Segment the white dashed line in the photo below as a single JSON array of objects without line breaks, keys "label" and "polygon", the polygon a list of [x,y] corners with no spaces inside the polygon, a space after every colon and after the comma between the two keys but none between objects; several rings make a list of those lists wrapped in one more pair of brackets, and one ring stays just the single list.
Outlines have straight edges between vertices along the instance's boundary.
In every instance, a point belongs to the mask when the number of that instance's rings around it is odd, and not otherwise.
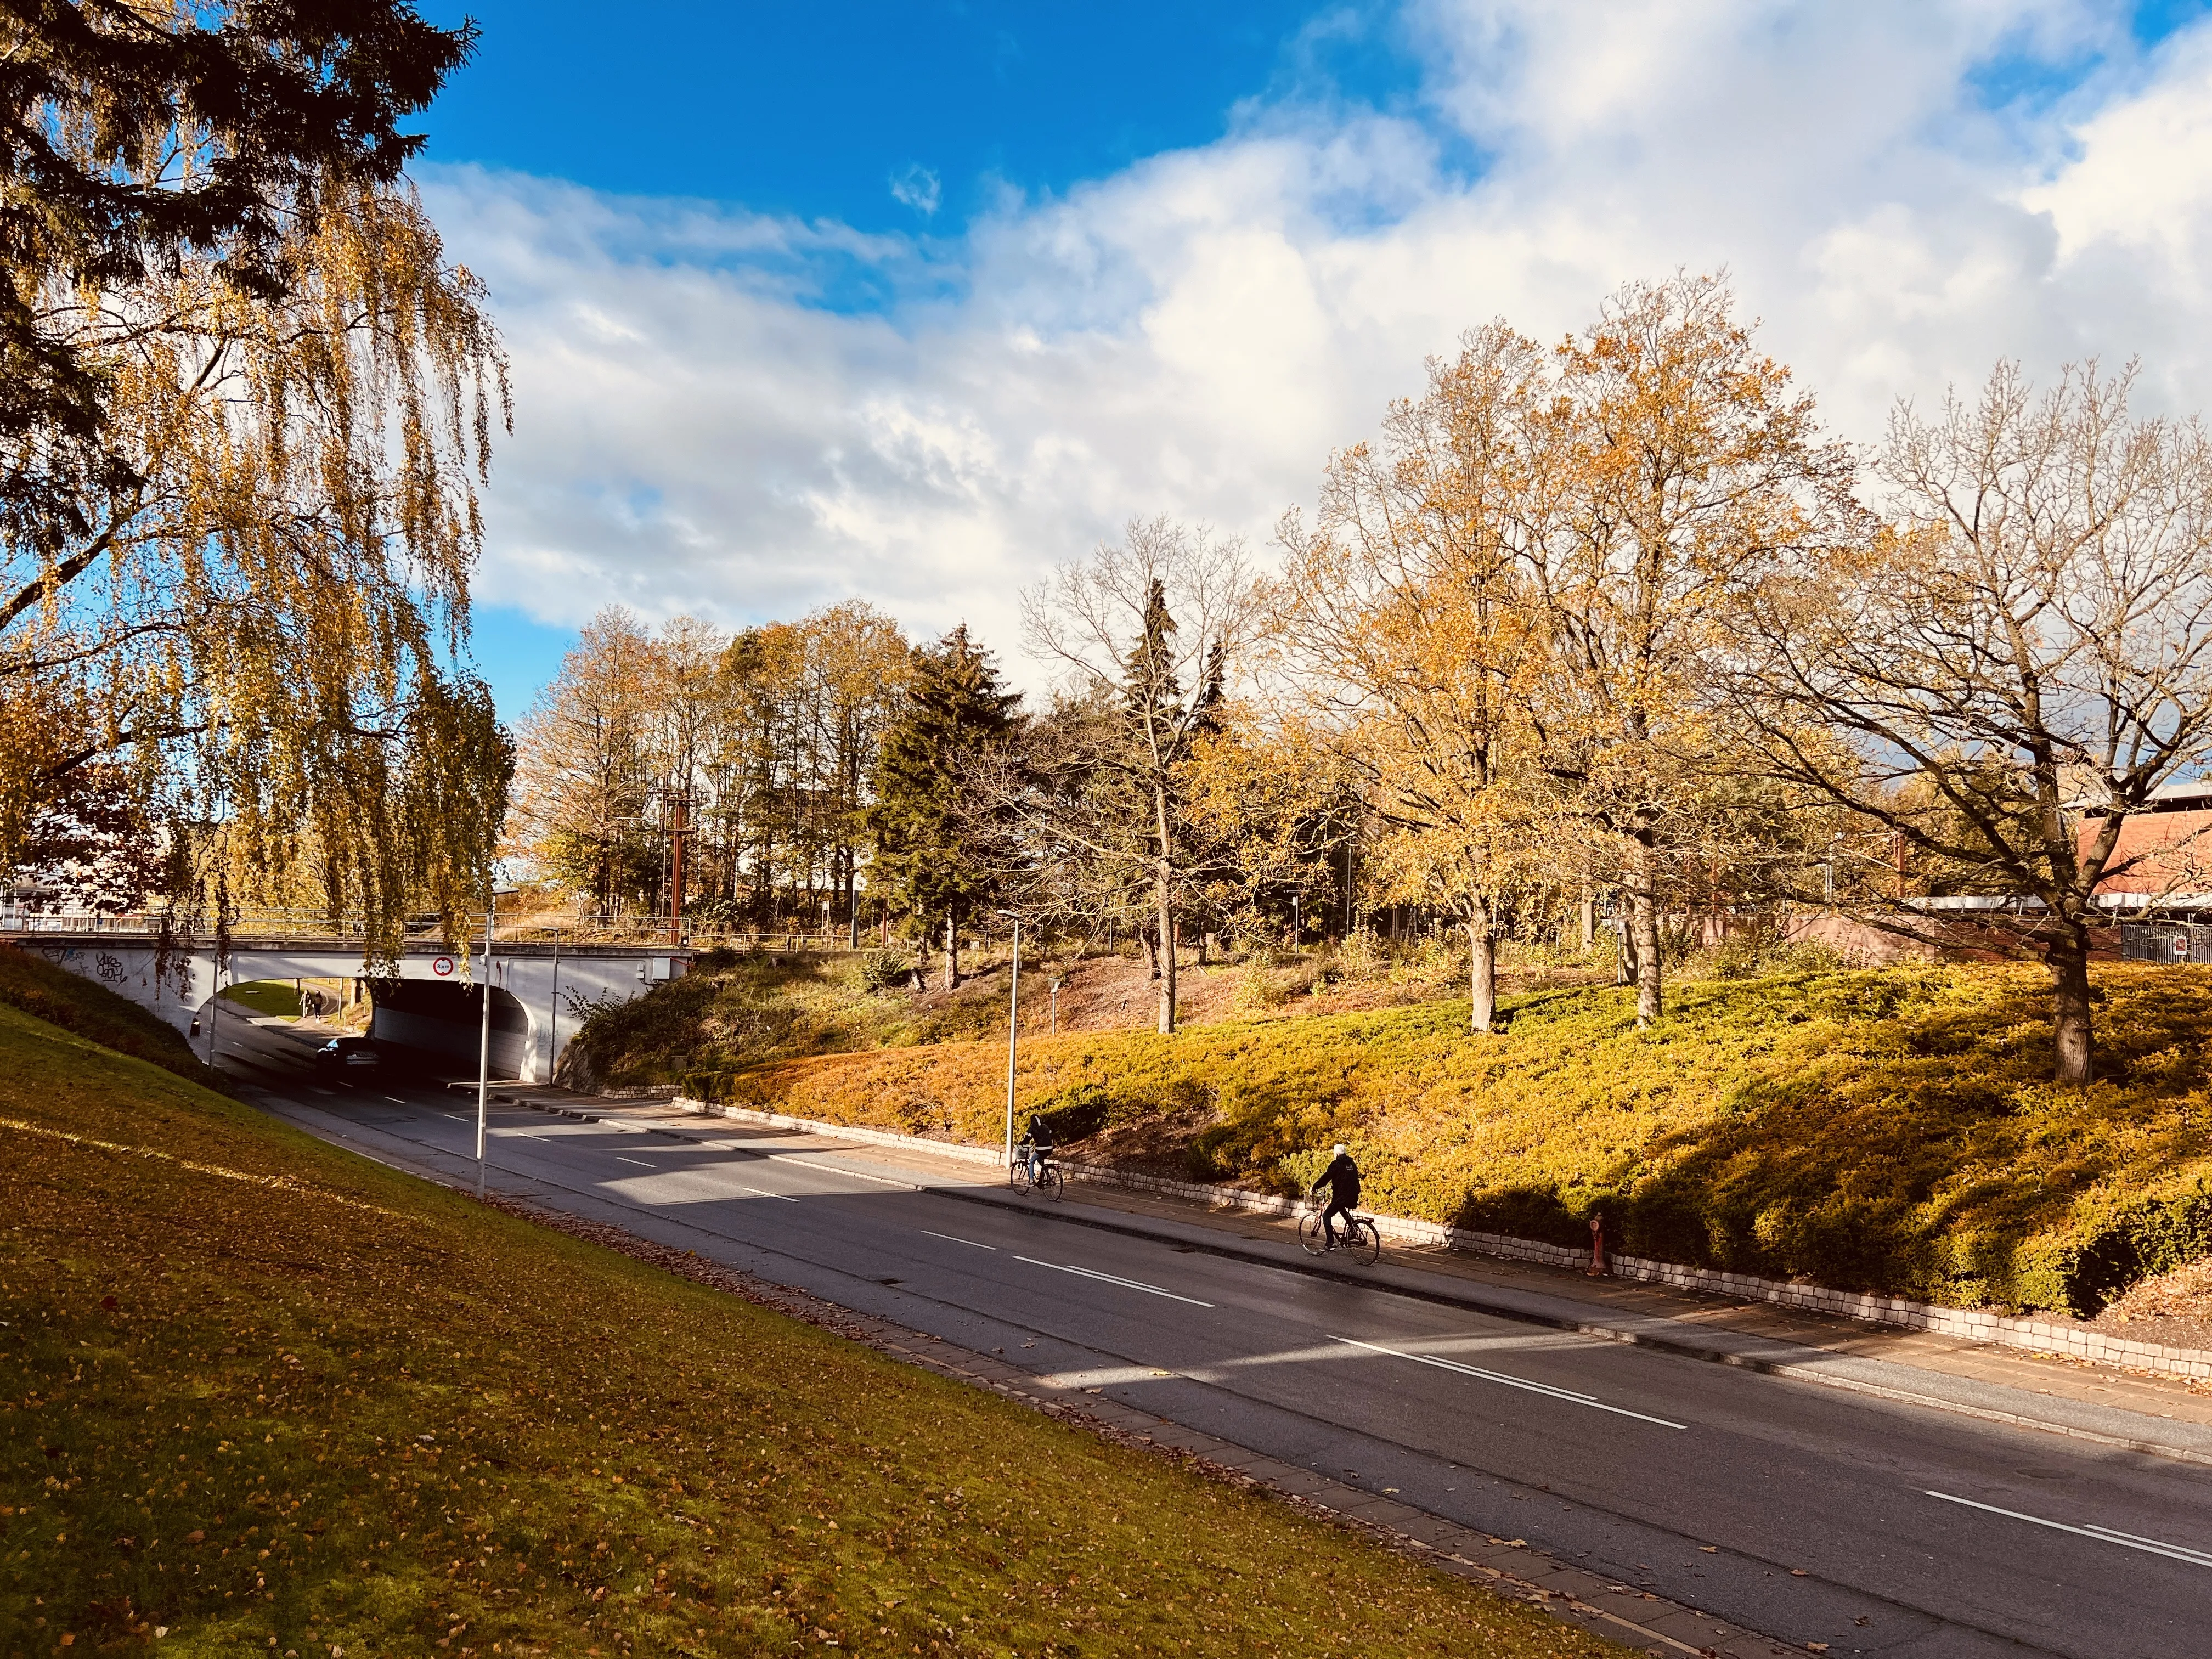
[{"label": "white dashed line", "polygon": [[1056,1264],[1017,1255],[1017,1261],[1071,1273],[1205,1308],[1212,1309],[1216,1304],[1178,1294],[1164,1288],[1068,1264]]},{"label": "white dashed line", "polygon": [[1470,1376],[1534,1393],[1561,1401],[1678,1430],[1686,1429],[1687,1425],[1611,1406],[1586,1395],[1469,1365],[1436,1356],[1409,1352],[1356,1340],[1331,1335],[1328,1340],[1376,1352],[1446,1370]]},{"label": "white dashed line", "polygon": [[946,1235],[927,1229],[921,1229],[925,1235],[968,1245],[972,1248],[995,1252],[999,1248],[950,1235]]}]

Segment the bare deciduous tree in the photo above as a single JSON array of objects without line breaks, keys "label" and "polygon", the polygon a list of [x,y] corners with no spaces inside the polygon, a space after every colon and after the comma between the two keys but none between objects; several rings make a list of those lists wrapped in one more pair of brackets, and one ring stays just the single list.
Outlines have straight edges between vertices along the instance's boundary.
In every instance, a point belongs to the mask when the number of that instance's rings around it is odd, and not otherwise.
[{"label": "bare deciduous tree", "polygon": [[[1263,614],[1261,591],[1243,543],[1158,519],[1131,521],[1121,545],[1103,544],[1023,597],[1026,641],[1032,654],[1064,674],[1079,700],[1113,717],[1041,724],[1067,737],[1062,752],[1034,758],[1027,781],[1016,789],[1010,776],[988,787],[1003,798],[995,804],[1053,844],[1079,846],[1109,865],[1141,869],[1152,884],[1160,964],[1158,1030],[1171,1034],[1176,1019],[1176,916],[1178,896],[1188,878],[1183,772]],[[1141,819],[1137,824],[1104,821],[1091,810],[1111,795],[1097,785],[1110,780]],[[1080,791],[1040,779],[1040,772],[1089,775],[1094,785]]]},{"label": "bare deciduous tree", "polygon": [[[1738,703],[1777,773],[1895,837],[1957,893],[2025,898],[2033,908],[2017,937],[2048,965],[2056,991],[2056,1078],[2078,1085],[2093,1077],[2093,1010],[2087,969],[2093,929],[2114,919],[2099,888],[2129,878],[2169,879],[2117,854],[2122,818],[2170,780],[2212,762],[2212,446],[2197,423],[2135,420],[2127,409],[2131,372],[2101,380],[2094,365],[2071,370],[2039,397],[2014,365],[2002,365],[1975,401],[1952,397],[1931,422],[1899,406],[1877,468],[1895,493],[1896,526],[1883,535],[1802,560],[1765,587],[1735,683]],[[1927,934],[1928,909],[1896,893],[1861,896],[1887,926]],[[1808,728],[1840,733],[1842,744],[1807,741]]]}]

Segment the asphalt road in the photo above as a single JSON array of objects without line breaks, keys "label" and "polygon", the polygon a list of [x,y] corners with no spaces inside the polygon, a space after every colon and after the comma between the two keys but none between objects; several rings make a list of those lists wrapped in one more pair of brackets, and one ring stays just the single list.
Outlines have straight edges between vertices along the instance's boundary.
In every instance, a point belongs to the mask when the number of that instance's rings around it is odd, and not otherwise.
[{"label": "asphalt road", "polygon": [[[1014,1211],[869,1180],[865,1156],[811,1152],[794,1138],[738,1128],[684,1139],[495,1106],[489,1139],[490,1183],[939,1336],[1507,1539],[1798,1645],[1826,1642],[1831,1653],[1924,1656],[2043,1653],[2113,1659],[2212,1654],[2212,1476],[2203,1468],[1486,1316],[1377,1290],[1073,1224],[1044,1206]],[[299,1037],[225,1018],[222,1061],[265,1090],[272,1110],[369,1154],[459,1175],[473,1152],[473,1104],[427,1081],[311,1075]]]}]

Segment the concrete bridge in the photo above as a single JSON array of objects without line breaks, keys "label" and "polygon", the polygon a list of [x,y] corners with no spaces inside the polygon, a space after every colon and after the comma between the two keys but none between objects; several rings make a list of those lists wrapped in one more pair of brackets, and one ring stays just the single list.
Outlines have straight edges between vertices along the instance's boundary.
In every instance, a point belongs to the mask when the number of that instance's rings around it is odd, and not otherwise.
[{"label": "concrete bridge", "polygon": [[[482,971],[482,942],[465,954],[435,944],[411,941],[386,977],[365,975],[359,943],[332,936],[234,936],[220,964],[212,940],[172,946],[167,963],[157,963],[160,940],[151,929],[131,930],[85,918],[25,917],[0,927],[0,938],[135,1001],[190,1036],[211,1036],[211,1019],[252,1017],[232,1003],[210,1014],[216,991],[261,981],[341,981],[373,1000],[370,1036],[436,1056],[471,1075],[477,1068],[483,1006],[476,981]],[[690,953],[678,948],[495,940],[491,964],[491,1070],[495,1078],[548,1082],[586,1007],[628,1000],[685,970]]]}]

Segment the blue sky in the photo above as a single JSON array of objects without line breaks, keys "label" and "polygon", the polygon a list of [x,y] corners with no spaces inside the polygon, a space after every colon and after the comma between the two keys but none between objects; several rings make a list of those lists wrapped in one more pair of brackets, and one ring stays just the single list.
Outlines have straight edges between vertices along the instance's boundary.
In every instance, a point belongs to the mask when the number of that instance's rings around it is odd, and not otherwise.
[{"label": "blue sky", "polygon": [[[1390,13],[1374,8],[1248,0],[1214,4],[1132,0],[1078,4],[995,0],[858,0],[854,3],[664,3],[627,9],[611,27],[608,7],[571,0],[474,0],[423,9],[443,24],[473,15],[483,32],[477,56],[452,82],[423,125],[429,164],[467,163],[564,179],[617,196],[695,198],[871,231],[956,238],[974,214],[1012,191],[1049,195],[1164,151],[1205,144],[1222,136],[1239,104],[1254,99],[1340,95],[1385,103],[1410,99],[1419,76]],[[574,637],[571,629],[534,622],[518,605],[483,605],[476,616],[476,656],[508,719],[520,715]]]},{"label": "blue sky", "polygon": [[732,627],[860,595],[927,634],[965,619],[1013,659],[1012,595],[1039,570],[1146,512],[1202,519],[1262,544],[1333,447],[1358,439],[1462,329],[1497,315],[1554,338],[1624,279],[1722,267],[1852,436],[1872,437],[1890,400],[1977,376],[1992,356],[2147,356],[2176,397],[2212,377],[2212,315],[2189,273],[2212,262],[2212,119],[2204,0],[1747,0],[1735,7],[1633,0],[1372,0],[1372,3],[884,0],[587,6],[568,0],[422,0],[440,21],[474,15],[483,43],[430,114],[422,176],[452,251],[485,275],[516,360],[518,428],[495,463],[475,652],[507,718],[520,716],[592,610],[619,600],[652,619],[690,609]]},{"label": "blue sky", "polygon": [[869,229],[956,231],[1003,184],[1030,192],[1058,191],[1159,152],[1214,140],[1239,101],[1323,81],[1371,100],[1409,94],[1419,78],[1389,11],[1283,0],[869,0],[651,4],[621,10],[567,0],[471,0],[467,5],[425,8],[442,22],[471,14],[483,31],[481,51],[431,112],[431,160],[477,161],[562,178],[616,193],[704,198]]}]

